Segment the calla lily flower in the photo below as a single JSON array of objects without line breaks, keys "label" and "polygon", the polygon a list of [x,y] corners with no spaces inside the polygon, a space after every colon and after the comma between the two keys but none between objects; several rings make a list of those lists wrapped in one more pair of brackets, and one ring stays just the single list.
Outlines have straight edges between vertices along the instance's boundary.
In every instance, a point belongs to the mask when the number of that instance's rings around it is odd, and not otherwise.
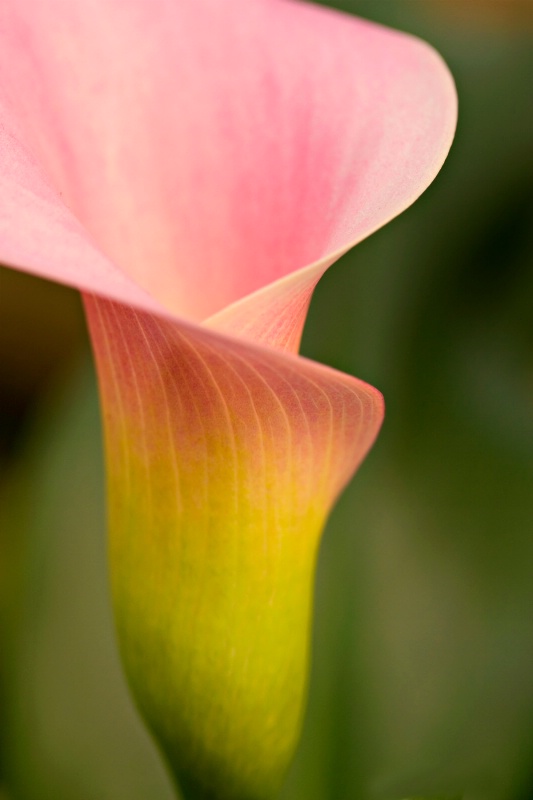
[{"label": "calla lily flower", "polygon": [[321,275],[340,255],[410,205],[434,178],[448,152],[455,126],[456,100],[453,82],[440,57],[425,44],[409,36],[315,6],[279,0],[3,0],[0,29],[0,260],[6,265],[78,288],[83,294],[98,370],[107,452],[111,582],[120,649],[134,697],[186,793],[201,797],[248,800],[271,797],[279,786],[298,737],[306,688],[313,575],[319,537],[332,504],[372,445],[383,418],[381,393],[360,381],[297,355],[310,295]]}]

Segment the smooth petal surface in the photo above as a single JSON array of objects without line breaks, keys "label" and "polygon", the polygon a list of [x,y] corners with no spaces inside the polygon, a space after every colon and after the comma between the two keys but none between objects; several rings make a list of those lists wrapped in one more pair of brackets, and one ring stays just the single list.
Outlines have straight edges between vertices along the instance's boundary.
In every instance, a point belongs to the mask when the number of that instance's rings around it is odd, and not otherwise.
[{"label": "smooth petal surface", "polygon": [[[131,278],[174,313],[199,320],[303,267],[319,263],[310,286],[338,255],[409,205],[436,175],[450,145],[455,122],[455,96],[452,82],[441,60],[427,45],[400,33],[313,6],[281,0],[180,0],[158,0],[156,14],[151,0],[94,0],[90,3],[61,0],[14,0],[3,3],[0,30],[0,105],[6,131],[1,168],[1,217],[6,221],[0,242],[0,259],[108,296],[110,266],[95,257],[93,268],[73,275],[71,254],[51,251],[48,266],[32,251],[50,249],[50,237],[63,239],[73,223],[66,213],[42,201],[43,173],[56,191],[56,205],[65,202],[103,252]],[[124,288],[124,301],[144,307],[137,289]],[[24,252],[19,233],[30,217],[32,237]]]}]

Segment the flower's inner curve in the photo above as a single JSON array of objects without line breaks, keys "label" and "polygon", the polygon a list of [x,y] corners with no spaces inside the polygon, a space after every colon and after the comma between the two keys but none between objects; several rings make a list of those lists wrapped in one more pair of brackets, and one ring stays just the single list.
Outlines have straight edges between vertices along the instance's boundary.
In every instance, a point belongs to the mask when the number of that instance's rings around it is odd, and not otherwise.
[{"label": "flower's inner curve", "polygon": [[429,53],[406,38],[360,21],[351,21],[315,7],[274,0],[216,0],[160,2],[156,16],[145,2],[111,3],[73,4],[66,0],[34,0],[30,22],[15,2],[8,13],[15,53],[4,47],[1,92],[16,115],[25,142],[65,201],[101,248],[121,269],[175,313],[198,321],[297,269],[324,258],[367,234],[403,208],[420,189],[412,170],[427,173],[429,156],[424,155],[427,127],[435,124],[431,82],[439,79],[429,72],[425,82],[419,69]]}]

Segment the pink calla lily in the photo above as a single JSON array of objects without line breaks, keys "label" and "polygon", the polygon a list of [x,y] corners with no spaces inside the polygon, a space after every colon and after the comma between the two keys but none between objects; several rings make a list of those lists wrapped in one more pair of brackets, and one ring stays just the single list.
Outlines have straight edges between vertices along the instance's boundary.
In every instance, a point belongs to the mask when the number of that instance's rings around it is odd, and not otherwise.
[{"label": "pink calla lily", "polygon": [[106,437],[109,487],[111,575],[121,654],[138,703],[184,787],[211,798],[267,798],[276,790],[297,740],[306,682],[313,573],[318,539],[331,505],[369,449],[380,427],[384,410],[380,393],[362,382],[296,356],[311,292],[324,271],[345,251],[407,207],[433,180],[449,149],[455,125],[456,96],[450,75],[435,51],[411,37],[322,8],[282,0],[4,0],[0,28],[0,260],[7,265],[73,286],[83,291],[98,369]]}]

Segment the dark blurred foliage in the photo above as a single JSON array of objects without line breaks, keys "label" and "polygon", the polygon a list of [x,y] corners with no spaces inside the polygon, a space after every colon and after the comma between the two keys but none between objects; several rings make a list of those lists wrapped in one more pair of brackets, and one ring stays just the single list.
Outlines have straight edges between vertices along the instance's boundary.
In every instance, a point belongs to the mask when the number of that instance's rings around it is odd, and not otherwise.
[{"label": "dark blurred foliage", "polygon": [[[457,80],[461,118],[453,151],[436,181],[414,207],[351,252],[324,277],[312,306],[303,346],[304,353],[374,383],[386,394],[387,420],[377,445],[335,511],[325,535],[318,572],[314,656],[310,702],[301,746],[283,794],[283,800],[353,800],[437,796],[470,800],[527,800],[533,796],[533,185],[531,89],[533,78],[530,5],[511,0],[459,2],[440,0],[346,0],[342,8],[425,37],[442,53]],[[21,800],[170,800],[172,795],[164,770],[129,700],[116,655],[106,587],[103,471],[96,392],[76,294],[23,276],[0,275],[2,387],[2,556],[0,560],[3,688],[2,766],[8,799]]]},{"label": "dark blurred foliage", "polygon": [[13,270],[0,269],[0,464],[15,455],[23,440],[26,421],[31,417],[47,386],[53,382],[54,376],[63,370],[65,364],[77,360],[86,338],[85,327],[81,310],[81,301],[77,294],[62,286],[33,278]]}]

